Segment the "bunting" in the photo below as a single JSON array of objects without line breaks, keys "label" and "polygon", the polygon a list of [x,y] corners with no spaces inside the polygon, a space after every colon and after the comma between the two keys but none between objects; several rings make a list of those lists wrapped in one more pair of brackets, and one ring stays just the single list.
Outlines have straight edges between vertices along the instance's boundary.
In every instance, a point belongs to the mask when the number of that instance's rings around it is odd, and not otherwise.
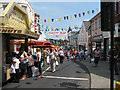
[{"label": "bunting", "polygon": [[[64,16],[63,19],[64,20],[73,19],[73,15],[74,17],[75,18],[87,15],[88,14],[89,15],[90,14],[94,14],[94,13],[99,11],[99,8],[98,8],[94,10],[93,10],[80,13],[68,16]],[[57,20],[62,21],[62,17],[61,17],[57,19],[52,18],[51,21],[52,22],[57,21],[59,21]],[[45,24],[46,22],[50,22],[50,19],[44,19]],[[43,19],[39,20],[42,22],[43,22]],[[40,21],[38,21],[38,22],[39,22]]]}]

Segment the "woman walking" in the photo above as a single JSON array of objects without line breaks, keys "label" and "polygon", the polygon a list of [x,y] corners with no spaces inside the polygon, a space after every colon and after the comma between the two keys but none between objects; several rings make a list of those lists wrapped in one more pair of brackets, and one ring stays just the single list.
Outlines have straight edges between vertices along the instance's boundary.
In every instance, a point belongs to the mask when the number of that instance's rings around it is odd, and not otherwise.
[{"label": "woman walking", "polygon": [[39,68],[39,72],[40,76],[39,74],[38,78],[42,78],[42,73],[41,62],[42,64],[41,55],[40,48],[37,48],[37,64]]},{"label": "woman walking", "polygon": [[55,68],[56,66],[56,62],[57,58],[56,54],[52,48],[50,50],[50,59],[51,69],[53,73],[57,70]]},{"label": "woman walking", "polygon": [[59,53],[60,59],[60,63],[63,63],[64,53],[61,47]]},{"label": "woman walking", "polygon": [[98,47],[97,48],[94,52],[94,59],[95,67],[99,66],[98,65],[98,61],[99,61],[101,57],[101,53]]},{"label": "woman walking", "polygon": [[20,54],[21,52],[20,61],[21,61],[20,66],[21,72],[23,76],[20,80],[25,80],[26,78],[27,73],[28,61],[28,56],[26,52],[25,53],[24,48],[22,48]]}]

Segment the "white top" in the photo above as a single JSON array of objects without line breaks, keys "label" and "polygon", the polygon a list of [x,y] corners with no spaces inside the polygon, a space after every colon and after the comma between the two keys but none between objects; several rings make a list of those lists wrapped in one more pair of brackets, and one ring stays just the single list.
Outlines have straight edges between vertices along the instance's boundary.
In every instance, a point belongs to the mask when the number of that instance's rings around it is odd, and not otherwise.
[{"label": "white top", "polygon": [[60,56],[64,56],[64,53],[61,49],[59,52]]},{"label": "white top", "polygon": [[[41,61],[41,52],[37,52],[37,59],[39,61]],[[38,55],[40,55],[40,56],[39,60],[38,59]]]},{"label": "white top", "polygon": [[51,53],[50,54],[50,58],[53,59],[55,58],[55,56],[53,52]]},{"label": "white top", "polygon": [[19,69],[19,65],[20,63],[19,59],[18,59],[15,57],[13,57],[13,62],[17,62],[14,64],[15,69]]}]

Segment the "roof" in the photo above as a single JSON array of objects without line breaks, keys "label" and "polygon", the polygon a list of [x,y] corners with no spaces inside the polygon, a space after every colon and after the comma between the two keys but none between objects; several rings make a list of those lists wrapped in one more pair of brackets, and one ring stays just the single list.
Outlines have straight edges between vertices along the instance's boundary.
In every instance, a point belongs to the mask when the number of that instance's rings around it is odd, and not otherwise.
[{"label": "roof", "polygon": [[83,21],[83,22],[85,26],[86,30],[88,30],[90,26],[90,22],[88,21]]}]

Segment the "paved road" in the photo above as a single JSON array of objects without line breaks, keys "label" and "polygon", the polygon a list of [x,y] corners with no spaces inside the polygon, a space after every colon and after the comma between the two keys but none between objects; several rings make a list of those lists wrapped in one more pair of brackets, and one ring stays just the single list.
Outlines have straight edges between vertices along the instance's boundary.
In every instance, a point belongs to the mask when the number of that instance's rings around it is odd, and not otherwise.
[{"label": "paved road", "polygon": [[44,66],[43,70],[44,74],[43,75],[44,78],[36,78],[38,77],[30,78],[25,79],[27,80],[21,81],[19,82],[21,83],[9,83],[5,86],[2,88],[90,88],[90,80],[89,73],[84,65],[83,65],[79,63],[77,62],[79,61],[75,61],[69,60],[71,61],[64,60],[64,63],[59,65],[56,69],[56,72],[54,73],[52,73],[50,67],[48,66],[45,68]]}]

